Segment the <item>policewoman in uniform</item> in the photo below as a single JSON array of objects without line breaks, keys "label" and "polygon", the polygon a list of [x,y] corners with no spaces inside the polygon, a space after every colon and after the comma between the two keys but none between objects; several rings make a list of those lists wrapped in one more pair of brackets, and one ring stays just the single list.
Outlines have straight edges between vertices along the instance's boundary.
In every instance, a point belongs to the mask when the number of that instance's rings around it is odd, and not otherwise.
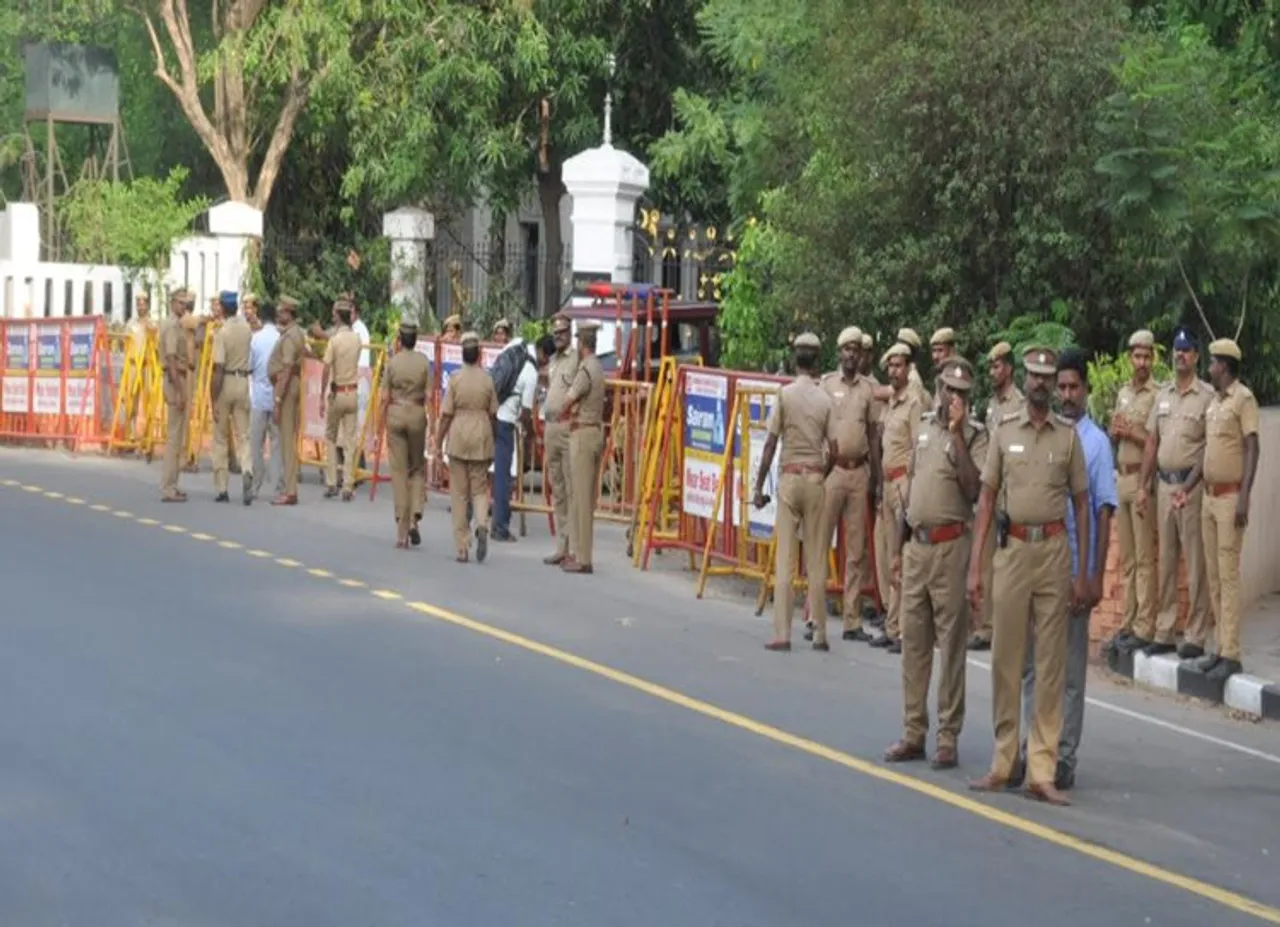
[{"label": "policewoman in uniform", "polygon": [[[1204,656],[1204,644],[1212,620],[1201,523],[1203,493],[1202,473],[1206,428],[1206,414],[1214,389],[1198,377],[1199,344],[1192,333],[1183,328],[1175,334],[1173,346],[1175,377],[1159,389],[1146,424],[1147,438],[1139,482],[1149,485],[1153,472],[1157,480],[1157,500],[1159,604],[1154,641],[1143,648],[1147,656],[1174,652],[1178,611],[1178,557],[1185,559],[1190,601],[1190,610],[1179,657],[1190,660]],[[1136,500],[1140,512],[1150,511],[1145,496]]]},{"label": "policewoman in uniform", "polygon": [[1210,594],[1217,617],[1217,653],[1200,661],[1210,679],[1224,680],[1242,671],[1239,631],[1240,627],[1240,555],[1248,519],[1251,493],[1259,457],[1259,413],[1257,400],[1248,387],[1238,381],[1242,352],[1234,340],[1220,339],[1210,343],[1210,376],[1215,392],[1207,412],[1207,441],[1204,458],[1205,497],[1202,507],[1203,538]]},{"label": "policewoman in uniform", "polygon": [[1158,394],[1158,386],[1150,377],[1156,341],[1152,332],[1140,329],[1132,334],[1128,344],[1134,376],[1120,388],[1111,421],[1110,435],[1115,447],[1119,502],[1115,516],[1125,588],[1125,608],[1121,626],[1114,640],[1116,646],[1143,647],[1151,643],[1155,630],[1157,599],[1157,538],[1151,484],[1141,482],[1142,461],[1147,439],[1146,425]]},{"label": "policewoman in uniform", "polygon": [[[1068,503],[1074,506],[1076,524],[1088,524],[1088,483],[1084,451],[1075,430],[1075,423],[1050,411],[1050,399],[1056,374],[1057,353],[1047,348],[1031,348],[1023,355],[1027,404],[1016,417],[1002,422],[989,440],[967,585],[972,614],[980,614],[984,595],[994,596],[995,614],[992,659],[994,750],[989,772],[970,786],[979,792],[1005,789],[1017,771],[1020,741],[1021,691],[1029,631],[1033,631],[1036,684],[1034,721],[1027,740],[1026,790],[1029,796],[1055,804],[1070,803],[1054,784],[1058,747],[1063,719],[1068,613],[1071,603],[1089,598],[1089,580],[1083,571],[1073,582],[1065,515]],[[981,552],[992,528],[999,530],[993,590],[983,590]],[[1089,563],[1088,534],[1082,532],[1079,541],[1080,562]],[[1005,510],[998,519],[995,504],[1003,491]]]},{"label": "policewoman in uniform", "polygon": [[599,323],[593,320],[582,320],[578,327],[579,359],[574,379],[566,395],[561,420],[569,423],[569,456],[570,464],[569,515],[570,555],[559,565],[564,573],[593,574],[594,517],[600,482],[600,465],[604,444],[604,410],[606,394],[605,374],[596,354]]},{"label": "policewoman in uniform", "polygon": [[448,441],[449,477],[453,531],[457,562],[465,564],[469,560],[471,516],[474,512],[477,562],[484,562],[488,549],[488,471],[495,453],[494,427],[498,404],[493,380],[480,366],[480,340],[477,333],[469,331],[461,336],[463,367],[450,376],[444,400],[441,407],[439,429],[435,450],[437,457],[443,456],[444,442]]},{"label": "policewoman in uniform", "polygon": [[[1016,414],[1022,407],[1025,400],[1014,379],[1014,361],[1013,350],[1009,343],[1003,341],[996,344],[987,355],[987,368],[993,384],[993,393],[987,405],[985,416],[985,428],[988,436],[993,435],[1001,421]],[[993,601],[989,595],[984,597],[983,608],[978,625],[969,642],[969,649],[975,651],[989,651],[992,634]],[[991,532],[982,551],[983,561],[983,589],[991,590],[994,574],[995,532]],[[1002,500],[997,499],[997,508],[1002,508]]]},{"label": "policewoman in uniform", "polygon": [[939,371],[938,403],[916,423],[911,461],[905,518],[897,525],[892,571],[901,596],[903,737],[884,754],[889,763],[924,759],[929,722],[927,705],[935,645],[939,651],[937,748],[931,763],[935,769],[953,768],[958,762],[957,745],[965,714],[966,646],[969,626],[965,589],[971,549],[970,524],[981,486],[981,469],[986,457],[988,438],[984,427],[968,420],[967,405],[974,378],[972,366],[963,358],[951,357]]},{"label": "policewoman in uniform", "polygon": [[282,454],[284,491],[272,501],[272,505],[296,505],[299,479],[299,436],[301,405],[301,367],[307,351],[305,335],[296,318],[298,301],[290,296],[281,296],[277,307],[277,324],[280,334],[268,362],[268,374],[273,380],[275,408],[274,414],[279,433]]},{"label": "policewoman in uniform", "polygon": [[[879,440],[874,419],[874,385],[860,373],[862,334],[857,327],[847,327],[839,334],[840,370],[823,375],[821,387],[833,400],[827,435],[839,451],[825,486],[825,521],[832,531],[843,522],[845,555],[842,604],[843,640],[866,641],[872,640],[862,628],[861,599],[862,581],[868,573],[868,515],[870,503],[879,480]],[[809,619],[815,624],[825,621],[826,611],[810,612]]]},{"label": "policewoman in uniform", "polygon": [[425,406],[430,377],[430,362],[425,355],[415,350],[418,330],[416,321],[406,320],[400,323],[398,338],[400,349],[386,359],[382,375],[381,419],[385,424],[397,535],[396,548],[408,548],[416,531],[417,505],[422,496],[426,433],[426,415]]},{"label": "policewoman in uniform", "polygon": [[817,382],[821,343],[816,334],[806,332],[796,337],[793,344],[796,379],[782,387],[767,422],[767,434],[755,483],[754,502],[756,509],[765,507],[764,485],[780,441],[782,446],[775,531],[774,610],[774,639],[765,646],[772,651],[790,651],[793,614],[793,592],[792,579],[802,538],[804,546],[809,614],[815,617],[813,649],[828,652],[825,616],[826,579],[830,532],[825,524],[824,509],[825,481],[840,451],[828,437],[833,399]]}]

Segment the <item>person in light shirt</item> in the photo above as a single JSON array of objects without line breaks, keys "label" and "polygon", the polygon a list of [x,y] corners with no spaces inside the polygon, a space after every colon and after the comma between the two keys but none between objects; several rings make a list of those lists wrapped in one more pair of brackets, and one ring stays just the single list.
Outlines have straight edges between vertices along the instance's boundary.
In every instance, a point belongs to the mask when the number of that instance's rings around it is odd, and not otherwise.
[{"label": "person in light shirt", "polygon": [[[497,415],[496,445],[494,467],[492,540],[510,542],[516,540],[510,529],[512,480],[512,470],[516,457],[515,450],[522,433],[528,433],[532,426],[532,413],[539,372],[547,366],[556,351],[554,339],[549,335],[544,335],[536,343],[534,355],[527,358],[521,369],[512,393],[500,404]],[[516,338],[508,344],[506,350],[517,348],[526,349],[524,339]]]},{"label": "person in light shirt", "polygon": [[270,470],[274,475],[275,495],[282,495],[284,487],[278,428],[274,421],[274,388],[268,373],[268,362],[280,334],[275,324],[275,307],[264,302],[258,309],[258,318],[261,326],[253,335],[250,348],[251,370],[250,393],[250,441],[253,458],[254,476],[252,494],[256,499],[267,476],[268,468],[265,464],[264,443],[270,441]]}]

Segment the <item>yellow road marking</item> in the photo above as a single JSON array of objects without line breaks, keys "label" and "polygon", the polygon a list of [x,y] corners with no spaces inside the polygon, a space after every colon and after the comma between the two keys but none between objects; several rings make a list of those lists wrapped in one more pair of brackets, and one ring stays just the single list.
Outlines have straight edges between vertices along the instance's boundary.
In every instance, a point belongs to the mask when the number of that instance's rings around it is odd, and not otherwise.
[{"label": "yellow road marking", "polygon": [[243,545],[237,542],[228,540],[223,540],[218,542],[220,547],[233,550],[236,549],[240,549]]},{"label": "yellow road marking", "polygon": [[59,499],[63,498],[63,494],[59,492],[51,491],[47,491],[43,493],[47,498],[54,499]]},{"label": "yellow road marking", "polygon": [[321,578],[332,578],[334,574],[326,570],[318,568],[314,568],[306,570],[310,575]]},{"label": "yellow road marking", "polygon": [[203,533],[190,533],[190,538],[200,541],[210,541],[215,539],[214,536]]},{"label": "yellow road marking", "polygon": [[160,524],[158,520],[150,518],[138,518],[137,523],[141,525],[150,526],[156,526]]},{"label": "yellow road marking", "polygon": [[21,487],[26,491],[30,493],[39,493],[43,492],[42,488],[38,486],[28,484]]},{"label": "yellow road marking", "polygon": [[245,552],[249,555],[258,558],[268,558],[272,556],[271,552],[259,549],[252,549]]},{"label": "yellow road marking", "polygon": [[[1090,842],[927,781],[885,767],[620,670],[419,600],[405,603],[415,612],[583,671],[667,703],[878,780],[894,784],[986,820],[1131,873],[1173,887],[1269,923],[1280,924],[1280,909],[1203,881],[1161,867]],[[392,590],[374,590],[370,594],[385,601],[401,601],[404,596]],[[299,561],[279,557],[274,562],[285,567],[302,566]],[[360,580],[343,579],[340,583],[353,589],[365,586]],[[164,525],[166,530],[184,533],[187,529],[174,525]],[[266,551],[249,550],[251,556],[270,557]],[[94,511],[111,511],[108,506],[92,505]],[[84,500],[67,498],[71,504],[81,504]]]},{"label": "yellow road marking", "polygon": [[354,579],[341,579],[339,581],[340,585],[350,588],[364,588],[367,584],[360,580]]}]

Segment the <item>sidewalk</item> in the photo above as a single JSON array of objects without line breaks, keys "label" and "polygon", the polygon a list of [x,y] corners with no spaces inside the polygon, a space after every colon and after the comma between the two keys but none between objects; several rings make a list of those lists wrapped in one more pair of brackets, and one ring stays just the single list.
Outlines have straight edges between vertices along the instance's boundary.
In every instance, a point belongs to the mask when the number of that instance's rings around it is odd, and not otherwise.
[{"label": "sidewalk", "polygon": [[1280,721],[1280,594],[1270,594],[1259,600],[1243,616],[1241,637],[1242,659],[1246,671],[1227,680],[1225,685],[1212,683],[1191,661],[1183,662],[1173,655],[1149,657],[1142,653],[1107,653],[1107,664],[1112,671],[1147,686],[1220,704],[1251,716]]}]

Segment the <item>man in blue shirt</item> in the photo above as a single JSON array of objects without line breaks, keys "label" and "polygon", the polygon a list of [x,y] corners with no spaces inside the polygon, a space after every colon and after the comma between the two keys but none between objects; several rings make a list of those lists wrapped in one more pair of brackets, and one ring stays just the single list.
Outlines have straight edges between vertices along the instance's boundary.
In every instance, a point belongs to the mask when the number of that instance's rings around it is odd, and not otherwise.
[{"label": "man in blue shirt", "polygon": [[275,475],[275,495],[283,494],[283,473],[278,428],[274,420],[274,389],[268,373],[268,362],[280,335],[275,322],[275,310],[273,305],[264,303],[257,313],[262,327],[255,332],[251,340],[250,425],[250,442],[253,455],[254,479],[252,489],[255,499],[269,471],[264,462],[264,442],[269,439],[271,444],[270,469]]},{"label": "man in blue shirt", "polygon": [[[1087,601],[1073,601],[1069,612],[1063,723],[1060,738],[1054,785],[1062,792],[1074,786],[1077,752],[1082,734],[1089,647],[1090,613],[1101,597],[1112,515],[1118,503],[1113,451],[1109,436],[1086,414],[1089,389],[1086,358],[1079,349],[1071,348],[1062,352],[1057,363],[1056,389],[1061,415],[1076,422],[1076,431],[1085,454],[1090,514],[1087,574],[1089,593]],[[1023,680],[1022,756],[1026,755],[1026,736],[1032,722],[1030,707],[1034,704],[1035,672],[1030,648]],[[1066,516],[1073,578],[1079,575],[1078,532],[1073,507],[1068,504]]]}]

